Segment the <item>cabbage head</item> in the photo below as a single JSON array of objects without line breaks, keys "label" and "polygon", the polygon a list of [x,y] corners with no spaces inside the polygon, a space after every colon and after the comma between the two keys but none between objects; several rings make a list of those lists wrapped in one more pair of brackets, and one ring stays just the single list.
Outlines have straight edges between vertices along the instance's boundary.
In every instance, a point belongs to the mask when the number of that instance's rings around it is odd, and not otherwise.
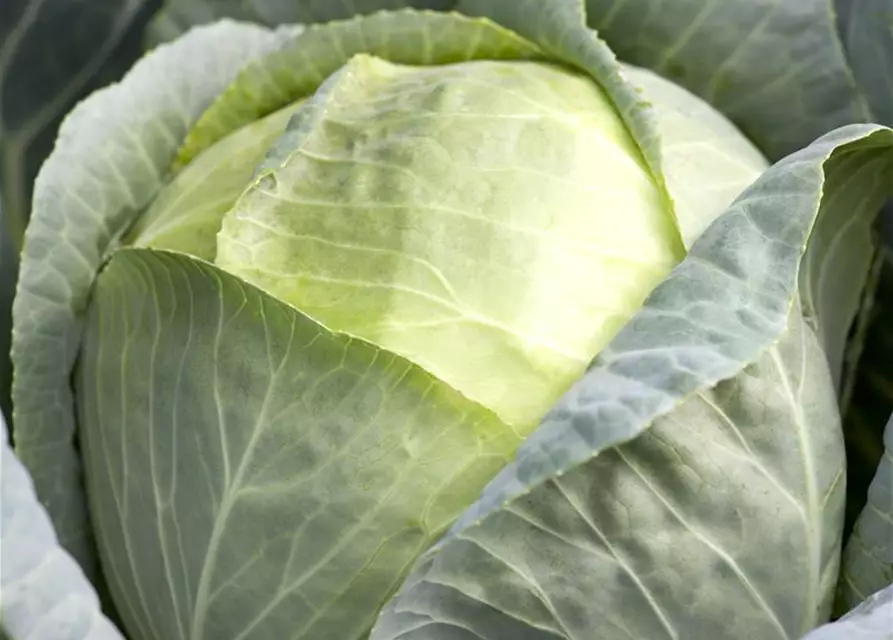
[{"label": "cabbage head", "polygon": [[462,2],[462,14],[403,8],[313,25],[264,26],[227,20],[196,28],[145,56],[121,82],[92,95],[70,114],[37,181],[14,312],[16,447],[63,545],[110,602],[124,632],[133,640],[366,639],[798,638],[830,617],[839,575],[845,484],[844,447],[836,401],[847,337],[872,267],[871,221],[885,196],[891,131],[868,125],[839,129],[773,166],[731,122],[700,98],[652,71],[619,62],[588,24],[581,2]]}]

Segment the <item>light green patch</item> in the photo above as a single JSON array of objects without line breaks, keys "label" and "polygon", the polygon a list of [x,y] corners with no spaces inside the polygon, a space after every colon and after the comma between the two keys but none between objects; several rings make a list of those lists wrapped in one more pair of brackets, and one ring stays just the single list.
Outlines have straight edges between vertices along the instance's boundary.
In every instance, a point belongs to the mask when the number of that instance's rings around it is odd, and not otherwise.
[{"label": "light green patch", "polygon": [[223,221],[216,262],[306,312],[330,328],[361,337],[412,360],[527,433],[684,254],[672,219],[626,128],[603,92],[588,78],[552,65],[529,62],[478,61],[434,68],[406,67],[365,55],[353,58],[296,116],[265,162],[258,178]]}]

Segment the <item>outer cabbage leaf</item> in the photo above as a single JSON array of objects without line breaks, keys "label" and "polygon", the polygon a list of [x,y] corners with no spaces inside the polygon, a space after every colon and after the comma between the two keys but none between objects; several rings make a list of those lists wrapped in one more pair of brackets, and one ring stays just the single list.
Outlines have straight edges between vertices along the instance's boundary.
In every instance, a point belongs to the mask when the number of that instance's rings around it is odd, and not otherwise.
[{"label": "outer cabbage leaf", "polygon": [[893,583],[868,598],[854,609],[835,622],[824,625],[805,636],[803,640],[890,640],[893,627]]},{"label": "outer cabbage leaf", "polygon": [[93,90],[119,78],[141,54],[140,43],[142,31],[151,13],[161,5],[160,0],[4,0],[0,9],[0,211],[0,319],[0,410],[11,420],[10,388],[12,373],[9,357],[12,295],[17,274],[18,260],[29,215],[33,181],[41,164],[51,149],[61,120],[77,101]]},{"label": "outer cabbage leaf", "polygon": [[867,503],[855,524],[844,554],[841,578],[841,605],[844,611],[854,607],[875,591],[893,582],[893,416],[887,423],[884,436],[885,451],[877,467],[876,473],[868,491]]},{"label": "outer cabbage leaf", "polygon": [[4,563],[0,577],[0,633],[10,640],[122,640],[122,636],[110,621],[102,615],[97,595],[76,561],[60,546],[48,515],[38,501],[29,475],[8,444],[5,421],[0,416],[0,438],[2,442],[0,453],[0,551]]},{"label": "outer cabbage leaf", "polygon": [[851,154],[836,161],[842,175],[859,174],[865,177],[848,181],[842,185],[834,184],[829,190],[828,200],[834,199],[834,206],[828,209],[834,220],[815,228],[800,268],[800,286],[806,315],[815,328],[825,349],[837,389],[850,383],[842,380],[844,366],[852,355],[849,351],[852,326],[876,282],[876,263],[872,231],[876,216],[856,216],[841,203],[850,203],[857,211],[880,210],[886,195],[882,170],[889,160],[882,154],[870,159]]},{"label": "outer cabbage leaf", "polygon": [[421,551],[430,546],[505,463],[522,439],[488,410],[468,400],[412,363],[361,340],[330,332],[305,315],[221,270],[183,255],[130,248],[117,253],[97,279],[78,374],[78,406],[89,493],[103,564],[115,601],[129,631],[141,638],[366,638],[375,615]]},{"label": "outer cabbage leaf", "polygon": [[224,16],[270,26],[287,23],[311,24],[343,19],[356,15],[369,14],[382,10],[395,10],[409,7],[442,11],[449,11],[456,4],[455,0],[251,0],[166,0],[164,8],[154,17],[148,32],[148,41],[157,43],[174,39],[193,26],[212,22]]},{"label": "outer cabbage leaf", "polygon": [[382,617],[376,638],[449,638],[463,628],[482,638],[522,637],[541,638],[795,638],[828,616],[837,574],[843,494],[843,452],[833,399],[828,397],[822,350],[795,310],[783,339],[734,379],[695,393],[630,443],[600,452],[595,458],[543,483],[450,538],[404,586],[404,593]]},{"label": "outer cabbage leaf", "polygon": [[705,99],[725,113],[772,161],[799,149],[826,132],[847,124],[873,120],[855,84],[838,35],[830,0],[802,0],[795,2],[764,0],[586,0],[588,19],[622,60],[654,70]]},{"label": "outer cabbage leaf", "polygon": [[153,198],[187,129],[247,61],[275,46],[281,37],[262,27],[223,22],[195,30],[177,42],[159,49],[139,62],[122,83],[97,92],[78,106],[63,122],[55,150],[37,176],[31,221],[26,234],[18,289],[13,308],[12,358],[15,369],[13,393],[17,453],[33,477],[36,493],[49,513],[61,543],[91,575],[94,567],[85,499],[81,482],[79,455],[74,447],[75,426],[69,375],[78,352],[85,308],[95,274],[108,249],[133,217]]}]

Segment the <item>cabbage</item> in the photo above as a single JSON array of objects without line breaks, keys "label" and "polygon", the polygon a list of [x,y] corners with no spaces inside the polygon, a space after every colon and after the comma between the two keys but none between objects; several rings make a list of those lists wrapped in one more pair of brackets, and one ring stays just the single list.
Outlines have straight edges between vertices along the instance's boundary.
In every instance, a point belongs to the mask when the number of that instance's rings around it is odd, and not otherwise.
[{"label": "cabbage", "polygon": [[[99,614],[96,587],[123,633],[132,638],[370,638],[799,638],[832,616],[885,586],[885,462],[841,564],[846,502],[846,452],[838,401],[854,383],[852,326],[864,323],[877,272],[872,224],[888,193],[893,131],[879,125],[850,125],[825,133],[833,115],[768,129],[771,110],[793,113],[774,80],[748,98],[758,105],[745,117],[725,99],[722,79],[672,82],[672,67],[710,12],[680,26],[676,14],[637,23],[657,43],[661,24],[674,25],[674,39],[658,51],[614,43],[616,25],[631,33],[629,7],[562,2],[480,0],[460,3],[459,12],[377,6],[347,19],[284,27],[302,12],[252,22],[214,21],[177,36],[177,4],[152,23],[154,37],[175,37],[136,63],[122,81],[94,94],[71,111],[37,180],[14,308],[13,344],[15,448],[53,525],[39,553],[70,554],[66,586],[77,603],[53,631],[33,621],[51,586],[25,561],[4,573],[3,628],[14,637],[114,638],[115,628]],[[622,63],[590,25],[599,23]]]}]

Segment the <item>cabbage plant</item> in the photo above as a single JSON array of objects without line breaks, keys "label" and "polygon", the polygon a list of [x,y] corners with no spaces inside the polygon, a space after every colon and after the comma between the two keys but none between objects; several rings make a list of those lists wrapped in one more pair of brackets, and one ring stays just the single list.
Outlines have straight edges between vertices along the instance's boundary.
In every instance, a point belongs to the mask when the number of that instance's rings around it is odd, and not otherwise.
[{"label": "cabbage plant", "polygon": [[[93,584],[130,638],[799,638],[830,618],[836,597],[845,609],[885,587],[885,462],[866,517],[840,571],[847,469],[836,395],[846,381],[849,338],[875,274],[872,222],[888,194],[893,130],[869,124],[841,127],[794,151],[808,127],[747,136],[707,102],[658,73],[622,62],[588,25],[610,16],[576,2],[473,0],[450,12],[403,8],[305,26],[219,21],[189,31],[140,60],[122,81],[90,96],[69,115],[37,180],[14,309],[13,355],[16,450],[53,525],[33,549],[61,544],[74,559],[49,585],[36,552],[4,574],[4,627],[14,637],[101,638],[119,633],[99,612]],[[26,549],[24,525],[12,540]]]}]

